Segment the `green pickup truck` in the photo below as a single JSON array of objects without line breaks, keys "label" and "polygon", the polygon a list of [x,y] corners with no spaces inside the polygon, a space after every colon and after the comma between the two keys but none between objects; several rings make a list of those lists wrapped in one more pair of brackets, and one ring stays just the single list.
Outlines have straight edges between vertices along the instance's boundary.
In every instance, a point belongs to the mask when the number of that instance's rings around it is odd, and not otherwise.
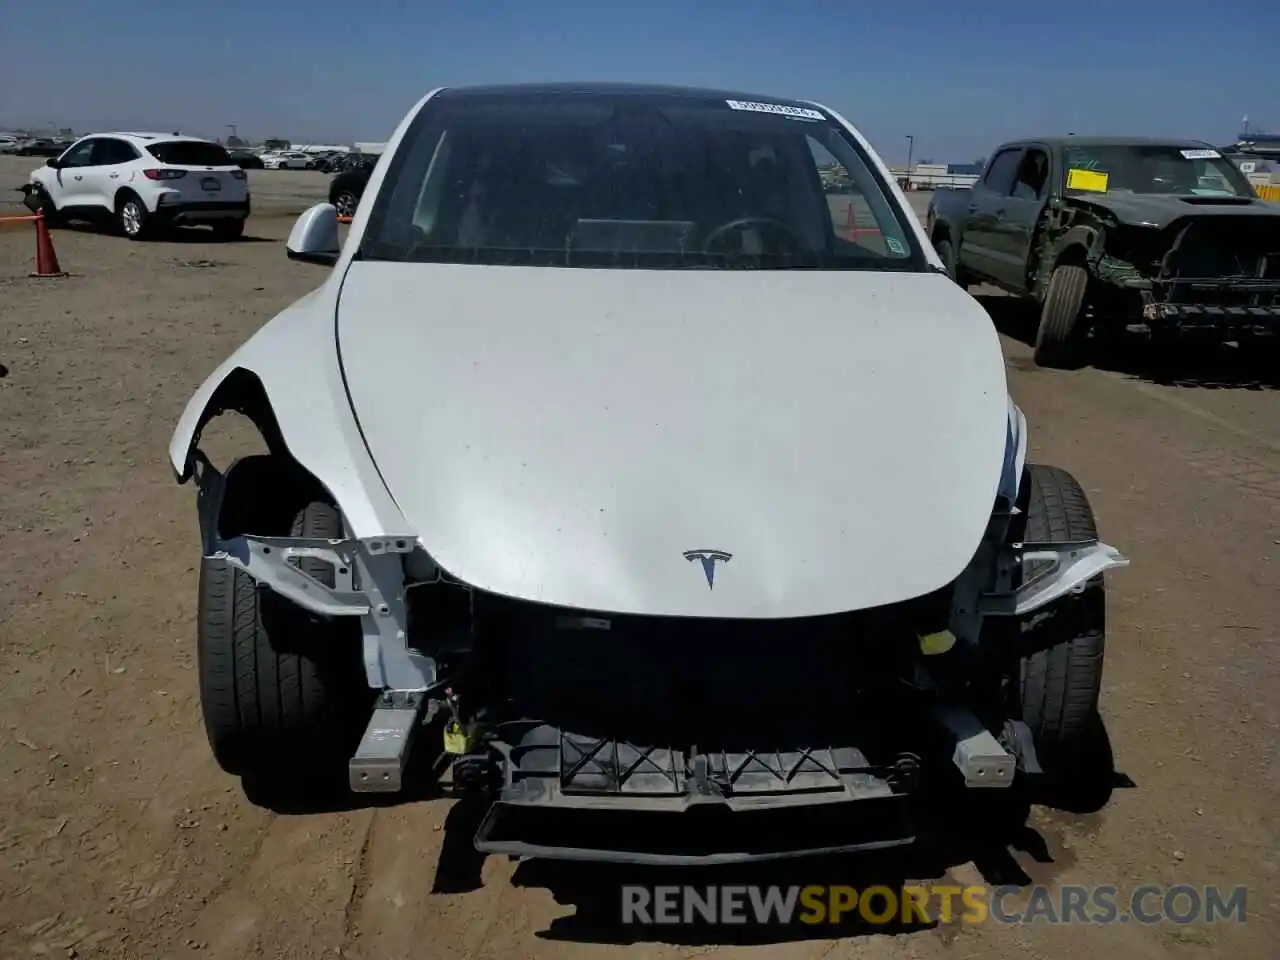
[{"label": "green pickup truck", "polygon": [[1084,337],[1140,327],[1154,338],[1199,333],[1222,341],[1265,337],[1274,343],[1280,328],[1280,205],[1262,201],[1237,166],[1213,147],[1200,141],[1068,136],[1007,142],[996,151],[972,188],[938,190],[927,207],[926,228],[951,277],[961,284],[987,283],[1040,304],[1040,319],[1035,341],[1035,360],[1042,366],[1073,366],[1082,359]]}]

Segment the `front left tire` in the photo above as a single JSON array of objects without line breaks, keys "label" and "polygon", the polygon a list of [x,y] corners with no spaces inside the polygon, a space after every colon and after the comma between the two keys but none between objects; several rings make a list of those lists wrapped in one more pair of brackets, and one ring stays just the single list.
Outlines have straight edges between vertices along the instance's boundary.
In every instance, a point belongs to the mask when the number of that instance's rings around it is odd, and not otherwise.
[{"label": "front left tire", "polygon": [[1034,344],[1034,359],[1038,366],[1049,368],[1070,369],[1078,364],[1082,329],[1080,321],[1084,308],[1088,282],[1088,270],[1083,266],[1066,264],[1055,267],[1049,281]]},{"label": "front left tire", "polygon": [[[354,751],[372,711],[373,695],[365,680],[358,617],[324,618],[294,605],[221,558],[203,558],[200,571],[197,649],[200,696],[205,729],[215,758],[224,771],[240,776],[260,799],[318,789],[343,789],[347,762]],[[236,465],[242,490],[255,499],[273,490],[272,504],[253,503],[241,508],[231,503],[224,537],[240,533],[333,539],[344,536],[341,514],[319,486],[292,471],[279,469],[269,457],[253,457]],[[321,559],[301,558],[300,569],[330,586],[335,572]]]},{"label": "front left tire", "polygon": [[[1022,718],[1032,731],[1040,761],[1051,778],[1066,780],[1088,768],[1097,723],[1104,662],[1106,622],[1106,598],[1102,576],[1088,582],[1082,592],[1062,598],[1050,607],[1031,615],[1020,625],[1018,687]],[[1026,542],[1077,542],[1097,539],[1096,522],[1086,493],[1071,474],[1057,467],[1028,464],[1023,482],[1029,486],[1025,510],[1025,526],[1020,539]]]}]

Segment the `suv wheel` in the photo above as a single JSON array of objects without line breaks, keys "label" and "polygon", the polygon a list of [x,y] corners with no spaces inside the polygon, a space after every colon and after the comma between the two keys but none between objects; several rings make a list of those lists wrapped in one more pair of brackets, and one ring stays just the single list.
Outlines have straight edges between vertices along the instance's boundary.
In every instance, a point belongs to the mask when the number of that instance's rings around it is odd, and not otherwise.
[{"label": "suv wheel", "polygon": [[334,199],[333,205],[335,206],[338,216],[345,217],[349,217],[354,216],[358,203],[358,199],[352,191],[346,190],[342,190]]},{"label": "suv wheel", "polygon": [[132,240],[143,239],[148,232],[150,216],[143,202],[135,195],[127,195],[118,202],[117,216],[120,229],[126,237]]},{"label": "suv wheel", "polygon": [[245,225],[245,220],[234,219],[232,220],[220,221],[211,225],[213,234],[216,239],[223,241],[232,241],[240,239],[244,235]]}]

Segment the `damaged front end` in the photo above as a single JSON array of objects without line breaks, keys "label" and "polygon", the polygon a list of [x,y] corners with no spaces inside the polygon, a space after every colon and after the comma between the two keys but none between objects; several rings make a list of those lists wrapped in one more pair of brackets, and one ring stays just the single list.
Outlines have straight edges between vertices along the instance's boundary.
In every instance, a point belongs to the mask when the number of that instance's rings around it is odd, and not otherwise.
[{"label": "damaged front end", "polygon": [[[914,841],[911,799],[922,782],[948,768],[971,788],[1007,788],[1019,773],[1041,772],[1031,738],[1010,699],[1008,663],[1019,657],[1019,622],[1063,600],[1127,560],[1099,541],[1019,543],[1019,507],[1001,497],[973,561],[955,581],[923,598],[830,616],[756,620],[627,615],[552,606],[479,591],[436,568],[416,539],[398,537],[327,540],[243,535],[222,539],[216,525],[221,475],[200,470],[205,550],[316,615],[361,619],[367,680],[382,695],[349,766],[350,788],[358,792],[399,792],[410,747],[427,724],[442,728],[456,787],[490,804],[475,839],[479,851],[511,855],[651,863],[706,864],[880,848]],[[331,585],[318,581],[298,561],[322,560],[336,572]]]},{"label": "damaged front end", "polygon": [[[1230,337],[1275,336],[1280,329],[1280,212],[1275,216],[1231,216],[1219,211],[1207,216],[1184,215],[1161,227],[1114,222],[1099,224],[1087,258],[1096,283],[1089,298],[1096,324],[1121,322],[1147,328],[1151,333],[1206,332]],[[1193,209],[1202,198],[1187,198],[1184,202]]]}]

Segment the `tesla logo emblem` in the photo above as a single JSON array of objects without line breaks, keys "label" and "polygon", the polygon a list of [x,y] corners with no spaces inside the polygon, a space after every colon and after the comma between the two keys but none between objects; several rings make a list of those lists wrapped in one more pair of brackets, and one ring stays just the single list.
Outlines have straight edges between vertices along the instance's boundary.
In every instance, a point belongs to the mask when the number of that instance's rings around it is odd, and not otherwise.
[{"label": "tesla logo emblem", "polygon": [[689,561],[700,561],[709,589],[713,589],[716,569],[716,564],[720,562],[726,563],[730,560],[732,555],[725,552],[713,550],[693,550],[684,552],[683,556]]}]

